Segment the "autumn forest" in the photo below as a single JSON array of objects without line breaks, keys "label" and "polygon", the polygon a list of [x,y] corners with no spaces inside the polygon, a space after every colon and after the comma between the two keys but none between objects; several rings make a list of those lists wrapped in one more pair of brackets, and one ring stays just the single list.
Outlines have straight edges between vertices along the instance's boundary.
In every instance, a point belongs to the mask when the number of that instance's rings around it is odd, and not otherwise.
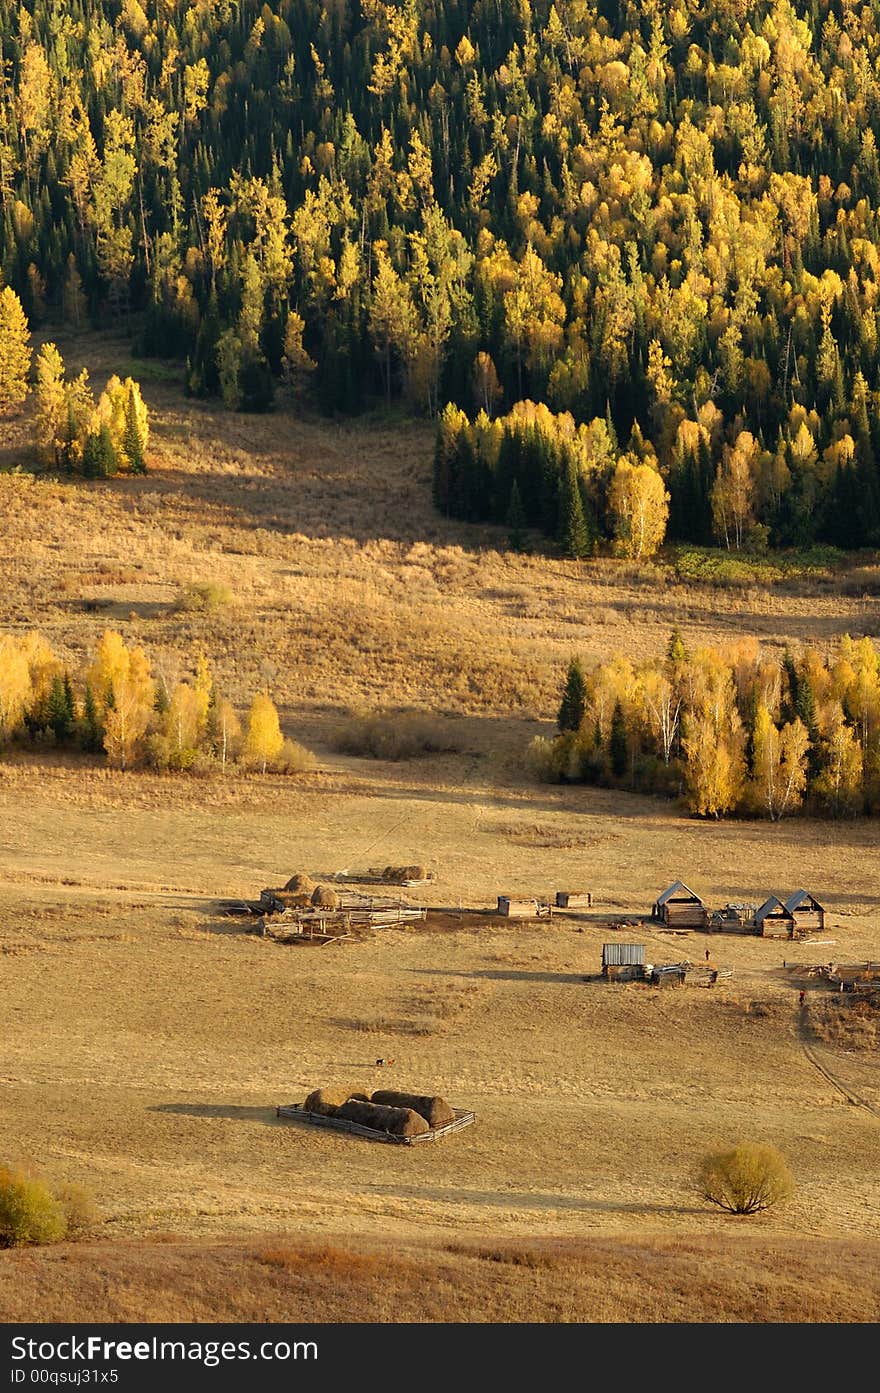
[{"label": "autumn forest", "polygon": [[575,0],[530,4],[362,0],[216,1],[0,1],[0,266],[32,326],[130,325],[140,355],[176,356],[188,392],[220,397],[231,410],[266,410],[280,390],[306,396],[328,413],[353,413],[382,402],[440,418],[436,504],[449,514],[535,530],[571,556],[608,542],[631,555],[649,554],[666,536],[748,550],[825,542],[852,548],[880,541],[880,347],[877,323],[880,93],[878,7],[841,0],[679,0],[668,6]]}]

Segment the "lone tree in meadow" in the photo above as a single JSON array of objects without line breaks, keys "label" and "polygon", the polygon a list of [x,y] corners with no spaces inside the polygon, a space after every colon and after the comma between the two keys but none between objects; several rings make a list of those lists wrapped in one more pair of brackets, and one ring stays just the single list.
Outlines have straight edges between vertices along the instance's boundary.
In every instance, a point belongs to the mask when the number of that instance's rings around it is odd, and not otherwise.
[{"label": "lone tree in meadow", "polygon": [[703,1197],[721,1209],[734,1214],[751,1214],[768,1208],[791,1195],[796,1187],[783,1155],[772,1146],[747,1141],[729,1149],[712,1153],[704,1158],[699,1170],[698,1183]]},{"label": "lone tree in meadow", "polygon": [[267,765],[278,757],[284,744],[284,738],[281,731],[277,709],[267,693],[259,693],[254,697],[249,713],[247,730],[243,747],[243,756],[247,762],[260,766],[262,774],[266,772]]},{"label": "lone tree in meadow", "polygon": [[18,409],[24,402],[29,390],[28,380],[32,355],[28,322],[19,298],[8,285],[0,289],[0,415],[5,415]]}]

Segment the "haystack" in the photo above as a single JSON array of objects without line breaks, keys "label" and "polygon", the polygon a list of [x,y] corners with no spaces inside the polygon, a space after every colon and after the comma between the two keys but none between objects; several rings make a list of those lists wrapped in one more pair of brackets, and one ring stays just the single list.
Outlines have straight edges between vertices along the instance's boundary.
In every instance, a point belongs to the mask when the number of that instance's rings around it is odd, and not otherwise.
[{"label": "haystack", "polygon": [[431,873],[425,865],[408,865],[406,866],[388,866],[384,868],[381,879],[390,883],[401,884],[407,881],[421,881],[433,878]]},{"label": "haystack", "polygon": [[410,1109],[377,1105],[372,1102],[362,1102],[349,1099],[339,1108],[336,1115],[369,1128],[387,1132],[395,1136],[409,1137],[421,1134],[430,1130],[428,1123],[422,1116]]},{"label": "haystack", "polygon": [[324,886],[317,886],[314,890],[311,897],[311,903],[314,907],[331,910],[338,910],[340,902],[338,894],[331,888]]},{"label": "haystack", "polygon": [[372,1095],[372,1103],[399,1108],[410,1109],[420,1115],[432,1129],[443,1126],[455,1120],[455,1113],[449,1104],[439,1096],[414,1095],[392,1090],[377,1090]]},{"label": "haystack", "polygon": [[336,1087],[316,1089],[307,1096],[303,1105],[303,1110],[327,1116],[334,1116],[337,1111],[352,1095],[352,1090]]},{"label": "haystack", "polygon": [[303,873],[297,873],[292,876],[283,888],[286,891],[299,894],[311,894],[315,888],[315,884],[307,874]]}]

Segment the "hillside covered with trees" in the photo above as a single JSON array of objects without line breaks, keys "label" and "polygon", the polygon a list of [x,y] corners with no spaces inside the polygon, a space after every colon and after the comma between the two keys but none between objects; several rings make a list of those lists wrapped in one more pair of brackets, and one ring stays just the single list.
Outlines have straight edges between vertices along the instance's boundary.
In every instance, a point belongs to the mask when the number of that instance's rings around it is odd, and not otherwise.
[{"label": "hillside covered with trees", "polygon": [[528,749],[533,772],[550,781],[594,783],[681,796],[692,813],[717,818],[729,813],[766,816],[774,821],[800,810],[827,816],[876,814],[880,806],[880,658],[872,639],[843,638],[830,658],[808,647],[796,657],[787,648],[781,657],[764,653],[753,639],[745,639],[723,651],[705,647],[689,650],[678,630],[674,630],[665,657],[635,665],[620,655],[586,673],[576,658],[569,665],[557,719],[559,734],[553,740],[538,736]]},{"label": "hillside covered with trees", "polygon": [[[176,0],[0,0],[0,267],[32,324],[130,323],[140,352],[180,357],[189,392],[221,396],[231,409],[266,409],[279,383],[312,392],[325,411],[356,411],[380,399],[433,415],[452,402],[474,429],[530,401],[579,438],[573,467],[587,534],[612,535],[631,550],[633,508],[609,498],[618,468],[658,471],[668,502],[669,536],[736,547],[880,542],[880,346],[876,313],[880,274],[880,35],[876,8],[846,0],[709,0],[491,3],[487,0],[276,0]],[[457,487],[437,498],[446,511],[545,530],[578,555],[581,535],[567,458],[543,491],[484,440],[485,450],[466,449]]]}]

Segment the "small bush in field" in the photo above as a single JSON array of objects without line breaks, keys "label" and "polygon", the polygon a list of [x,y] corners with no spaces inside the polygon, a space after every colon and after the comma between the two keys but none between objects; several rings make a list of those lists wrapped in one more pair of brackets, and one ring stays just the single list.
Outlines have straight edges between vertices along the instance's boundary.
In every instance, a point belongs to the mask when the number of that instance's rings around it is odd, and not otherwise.
[{"label": "small bush in field", "polygon": [[314,770],[317,762],[312,752],[298,742],[290,738],[286,738],[279,753],[269,766],[273,772],[293,774],[308,772]]},{"label": "small bush in field", "polygon": [[748,1214],[761,1211],[790,1196],[794,1190],[794,1182],[784,1158],[774,1147],[746,1141],[730,1149],[709,1154],[701,1164],[698,1181],[703,1196],[718,1207],[735,1214]]},{"label": "small bush in field", "polygon": [[334,748],[345,753],[378,759],[397,760],[412,758],[425,754],[454,751],[460,748],[458,738],[441,718],[416,711],[379,710],[374,712],[358,712],[351,715],[337,727],[333,737]]},{"label": "small bush in field", "polygon": [[191,613],[210,613],[223,608],[231,602],[232,594],[229,588],[225,585],[213,582],[195,583],[183,587],[178,594],[174,607],[178,612]]},{"label": "small bush in field", "polygon": [[0,1247],[11,1247],[59,1242],[67,1235],[67,1218],[61,1203],[44,1183],[20,1171],[2,1167],[0,1171]]},{"label": "small bush in field", "polygon": [[59,1187],[56,1193],[56,1200],[62,1211],[66,1221],[66,1236],[70,1239],[82,1238],[97,1225],[100,1217],[92,1196],[86,1188],[78,1184],[70,1183]]}]

